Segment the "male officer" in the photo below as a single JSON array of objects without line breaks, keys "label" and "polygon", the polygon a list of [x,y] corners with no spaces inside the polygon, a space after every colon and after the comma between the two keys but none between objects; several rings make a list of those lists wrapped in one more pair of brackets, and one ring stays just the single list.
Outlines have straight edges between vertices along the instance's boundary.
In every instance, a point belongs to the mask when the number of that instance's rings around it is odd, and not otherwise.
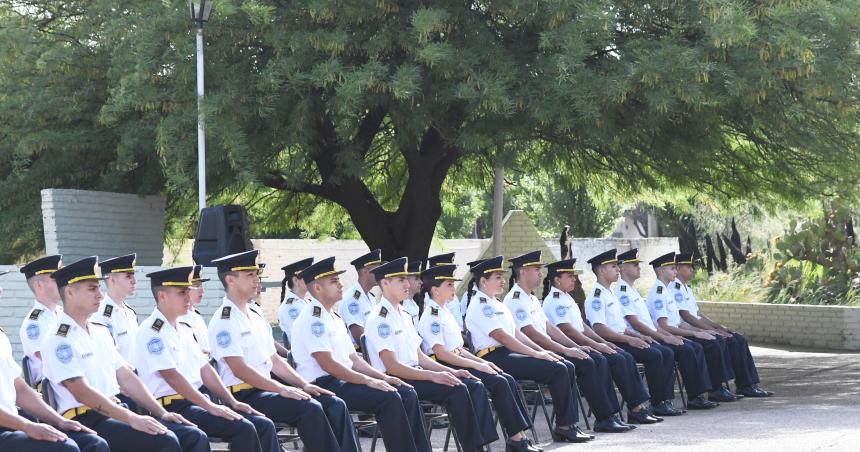
[{"label": "male officer", "polygon": [[[464,329],[465,305],[455,295],[446,305],[446,307],[457,323],[461,331]],[[428,269],[443,265],[454,265],[454,261],[455,253],[451,252],[428,257],[426,269]],[[425,299],[430,298],[428,294]]]},{"label": "male officer", "polygon": [[735,374],[735,384],[740,395],[759,398],[773,396],[772,392],[761,389],[758,385],[760,381],[754,360],[749,349],[748,341],[742,334],[731,330],[724,326],[712,320],[699,311],[696,298],[688,284],[695,274],[693,253],[681,253],[676,256],[677,277],[669,286],[669,290],[677,304],[682,320],[689,325],[694,327],[725,338],[731,359],[731,364]]},{"label": "male officer", "polygon": [[331,391],[344,400],[350,409],[374,413],[379,424],[386,449],[394,451],[431,451],[422,422],[421,410],[415,390],[398,378],[383,373],[373,368],[356,353],[345,325],[333,308],[342,297],[342,287],[338,275],[344,273],[334,268],[335,257],[330,257],[314,264],[302,271],[302,276],[311,294],[309,307],[301,312],[293,325],[293,331],[296,342],[292,352],[300,375],[309,381]]},{"label": "male officer", "polygon": [[291,331],[294,320],[298,317],[303,308],[309,304],[307,297],[307,288],[303,279],[300,275],[301,271],[313,264],[313,258],[306,258],[282,267],[284,274],[284,278],[282,282],[281,304],[278,310],[278,318],[280,327],[287,340],[284,343],[287,348],[291,348]]},{"label": "male officer", "polygon": [[[166,410],[179,414],[194,423],[208,435],[221,438],[231,443],[230,451],[243,452],[277,452],[279,447],[274,424],[248,405],[237,401],[224,385],[197,343],[192,327],[179,319],[191,310],[189,291],[194,279],[194,267],[189,266],[162,270],[148,274],[156,306],[152,313],[141,325],[135,339],[135,363],[142,380],[149,390]],[[198,390],[203,385],[230,407],[216,404]]]},{"label": "male officer", "polygon": [[646,404],[650,397],[639,375],[635,360],[630,354],[614,344],[604,341],[585,324],[579,309],[574,300],[569,294],[578,282],[574,277],[578,271],[575,266],[576,259],[567,259],[548,264],[544,288],[543,310],[550,323],[554,325],[573,342],[583,347],[592,358],[598,353],[606,359],[611,375],[628,406],[628,423],[649,424],[662,421],[662,419],[651,414]]},{"label": "male officer", "polygon": [[645,302],[633,285],[640,275],[640,261],[637,256],[639,250],[635,248],[618,255],[620,266],[620,279],[613,289],[613,293],[619,301],[628,327],[644,336],[648,336],[662,345],[671,349],[677,362],[688,396],[688,409],[707,409],[716,407],[716,403],[706,400],[703,395],[712,386],[702,348],[699,344],[659,329],[654,325]]},{"label": "male officer", "polygon": [[[250,307],[260,285],[258,257],[259,251],[254,250],[226,256],[211,262],[217,266],[218,274],[226,293],[222,304],[216,311],[209,323],[209,335],[220,376],[236,399],[252,406],[274,421],[295,425],[308,451],[357,451],[358,447],[352,422],[345,403],[330,392],[304,380],[276,351],[269,324],[259,311]],[[287,383],[283,384],[273,378],[272,374]]]},{"label": "male officer", "polygon": [[137,314],[126,301],[134,293],[136,286],[135,270],[136,254],[131,254],[100,261],[101,274],[105,276],[105,282],[107,289],[107,293],[102,302],[98,313],[93,316],[93,320],[107,326],[115,341],[120,354],[129,364],[133,362],[134,339],[138,328]]},{"label": "male officer", "polygon": [[[0,450],[22,450],[30,452],[110,452],[107,443],[94,432],[75,421],[64,419],[43,401],[40,395],[33,390],[21,377],[22,370],[14,360],[10,343],[4,330],[0,327]],[[35,416],[43,422],[35,422],[18,414],[18,406],[25,409],[31,416]],[[10,272],[0,270],[0,276]]]},{"label": "male officer", "polygon": [[[65,310],[58,319],[56,331],[46,338],[42,350],[45,377],[55,397],[58,412],[66,419],[75,420],[95,431],[106,440],[111,449],[129,451],[186,451],[201,452],[209,450],[208,437],[179,414],[167,412],[153,397],[119,354],[106,326],[88,319],[99,309],[102,294],[99,285],[98,258],[93,256],[72,263],[58,270],[51,275],[56,281]],[[141,407],[149,411],[156,418],[137,414],[127,409],[116,397],[120,389]]]},{"label": "male officer", "polygon": [[195,264],[192,282],[188,292],[192,307],[187,314],[181,317],[180,321],[186,323],[191,326],[195,340],[206,357],[208,358],[211,352],[211,348],[208,339],[208,327],[200,311],[196,308],[202,301],[203,296],[205,292],[203,284],[211,279],[202,277],[202,271],[203,267]]},{"label": "male officer", "polygon": [[666,288],[676,277],[675,252],[669,252],[649,262],[654,268],[657,278],[646,299],[646,303],[652,320],[661,329],[671,334],[688,338],[702,346],[706,360],[712,386],[708,395],[709,401],[720,402],[730,402],[738,400],[741,396],[736,396],[723,387],[722,383],[733,378],[732,370],[729,364],[728,351],[725,344],[716,336],[688,325],[683,324],[678,309],[677,303]]},{"label": "male officer", "polygon": [[345,297],[339,302],[338,312],[352,335],[353,341],[357,350],[360,338],[364,332],[365,320],[375,305],[369,291],[378,284],[372,270],[383,263],[380,249],[376,249],[364,255],[357,258],[350,262],[355,268],[358,276],[356,283],[345,293]]},{"label": "male officer", "polygon": [[407,266],[407,273],[406,277],[408,284],[408,291],[407,298],[403,300],[402,305],[410,316],[414,327],[417,329],[418,322],[421,310],[414,298],[421,288],[421,281],[420,276],[422,265],[422,260],[409,260]]},{"label": "male officer", "polygon": [[37,387],[42,378],[41,345],[47,335],[52,331],[53,327],[62,311],[62,307],[58,306],[60,300],[56,282],[49,276],[61,267],[61,255],[52,255],[37,259],[22,267],[20,271],[25,275],[28,286],[35,296],[34,306],[26,316],[20,328],[19,334],[24,354],[30,358],[29,367],[30,379],[27,383]]},{"label": "male officer", "polygon": [[562,362],[566,365],[571,378],[579,383],[592,411],[595,415],[594,432],[619,433],[630,431],[636,427],[623,422],[616,414],[620,408],[609,373],[606,359],[598,353],[591,355],[584,350],[548,321],[537,298],[531,293],[540,285],[542,264],[540,251],[533,251],[508,259],[511,264],[511,280],[515,281],[503,302],[513,314],[516,325],[526,336],[543,349],[551,351],[565,358]]},{"label": "male officer", "polygon": [[604,339],[614,343],[632,355],[636,361],[644,364],[651,398],[652,412],[659,416],[673,416],[683,414],[683,411],[674,408],[672,404],[674,397],[674,356],[671,350],[656,343],[650,338],[627,328],[620,303],[610,289],[611,284],[618,279],[619,274],[615,248],[597,255],[588,260],[598,280],[585,303],[586,317],[597,334]]},{"label": "male officer", "polygon": [[403,257],[374,268],[382,293],[381,301],[368,317],[365,332],[370,363],[381,372],[404,379],[408,383],[414,386],[419,398],[444,405],[464,451],[474,451],[498,439],[484,385],[466,370],[455,370],[430,359],[421,349],[422,340],[401,303],[408,295],[408,267],[407,258]]}]

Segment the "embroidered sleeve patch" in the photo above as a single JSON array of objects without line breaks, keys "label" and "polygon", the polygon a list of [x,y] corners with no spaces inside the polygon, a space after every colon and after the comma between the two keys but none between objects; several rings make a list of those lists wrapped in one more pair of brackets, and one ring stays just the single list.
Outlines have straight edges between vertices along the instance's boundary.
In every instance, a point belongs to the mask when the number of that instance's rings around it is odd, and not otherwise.
[{"label": "embroidered sleeve patch", "polygon": [[224,348],[228,347],[232,341],[230,333],[227,331],[220,331],[216,336],[216,342],[219,347]]},{"label": "embroidered sleeve patch", "polygon": [[155,355],[159,355],[163,352],[164,348],[163,342],[160,338],[156,337],[149,340],[147,344],[147,349],[150,354]]},{"label": "embroidered sleeve patch", "polygon": [[72,361],[73,355],[73,351],[71,347],[68,343],[62,343],[57,346],[55,352],[56,356],[61,363],[66,364]]}]

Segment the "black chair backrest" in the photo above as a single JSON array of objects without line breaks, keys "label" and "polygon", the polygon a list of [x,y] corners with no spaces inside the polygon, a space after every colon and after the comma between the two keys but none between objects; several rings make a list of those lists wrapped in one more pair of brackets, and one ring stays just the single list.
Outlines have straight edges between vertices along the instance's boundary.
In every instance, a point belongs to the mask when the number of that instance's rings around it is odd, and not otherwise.
[{"label": "black chair backrest", "polygon": [[42,396],[45,403],[55,410],[57,409],[57,400],[52,384],[45,378],[42,383]]},{"label": "black chair backrest", "polygon": [[34,388],[37,387],[38,383],[32,380],[32,376],[30,370],[30,356],[24,355],[21,366],[22,368],[22,375],[25,382],[30,386]]},{"label": "black chair backrest", "polygon": [[289,339],[286,333],[284,331],[282,334],[282,340],[283,344],[286,349],[291,350],[291,344]]},{"label": "black chair backrest", "polygon": [[465,330],[464,339],[464,344],[467,349],[472,353],[476,353],[473,342],[471,332],[467,330]]},{"label": "black chair backrest", "polygon": [[297,366],[292,353],[290,350],[287,355],[287,361],[290,366],[294,369],[297,369]]},{"label": "black chair backrest", "polygon": [[369,357],[367,343],[366,337],[365,335],[361,335],[360,340],[360,350],[362,354],[369,363],[370,358]]}]

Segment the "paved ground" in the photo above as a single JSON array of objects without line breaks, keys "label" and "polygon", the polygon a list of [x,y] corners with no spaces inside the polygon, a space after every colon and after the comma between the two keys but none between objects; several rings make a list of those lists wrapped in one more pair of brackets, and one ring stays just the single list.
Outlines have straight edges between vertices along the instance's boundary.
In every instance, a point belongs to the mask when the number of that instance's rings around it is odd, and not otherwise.
[{"label": "paved ground", "polygon": [[[723,405],[715,410],[691,412],[681,417],[669,418],[663,423],[652,426],[641,426],[633,432],[622,434],[599,434],[595,440],[586,444],[559,444],[547,443],[549,436],[541,414],[538,419],[539,435],[546,450],[571,451],[656,450],[667,451],[696,449],[722,451],[736,450],[789,452],[794,451],[860,451],[860,354],[824,352],[807,350],[754,347],[753,351],[765,387],[776,392],[777,396],[770,399],[745,400]],[[442,450],[444,432],[433,433],[433,450]],[[493,445],[493,451],[504,451],[503,443],[498,442]],[[370,451],[369,440],[364,440],[363,445],[365,451]],[[384,451],[381,441],[376,450]],[[453,445],[448,450],[456,451]]]}]

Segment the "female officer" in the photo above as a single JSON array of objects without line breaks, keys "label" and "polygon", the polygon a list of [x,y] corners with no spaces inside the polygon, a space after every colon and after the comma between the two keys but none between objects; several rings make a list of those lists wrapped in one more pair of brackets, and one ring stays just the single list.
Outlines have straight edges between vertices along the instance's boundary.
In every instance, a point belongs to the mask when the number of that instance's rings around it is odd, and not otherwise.
[{"label": "female officer", "polygon": [[512,315],[505,305],[495,298],[503,291],[504,284],[502,263],[503,257],[497,256],[476,265],[471,269],[477,290],[469,296],[467,301],[466,326],[471,335],[477,357],[486,359],[517,379],[531,380],[548,385],[556,412],[556,425],[552,433],[554,441],[585,442],[595,438],[582,432],[576,424],[578,420],[577,401],[573,394],[571,381],[565,365],[560,362],[560,357],[539,347],[516,328]]},{"label": "female officer", "polygon": [[467,369],[481,380],[490,392],[502,426],[509,437],[506,443],[506,452],[533,452],[542,450],[531,445],[531,441],[522,432],[529,427],[526,410],[517,397],[516,381],[510,375],[504,374],[498,366],[475,356],[463,347],[464,343],[458,324],[447,308],[447,300],[453,300],[456,265],[442,265],[427,269],[421,273],[422,286],[418,297],[426,301],[418,326],[418,330],[423,339],[422,346],[426,354],[435,360],[453,368]]}]

